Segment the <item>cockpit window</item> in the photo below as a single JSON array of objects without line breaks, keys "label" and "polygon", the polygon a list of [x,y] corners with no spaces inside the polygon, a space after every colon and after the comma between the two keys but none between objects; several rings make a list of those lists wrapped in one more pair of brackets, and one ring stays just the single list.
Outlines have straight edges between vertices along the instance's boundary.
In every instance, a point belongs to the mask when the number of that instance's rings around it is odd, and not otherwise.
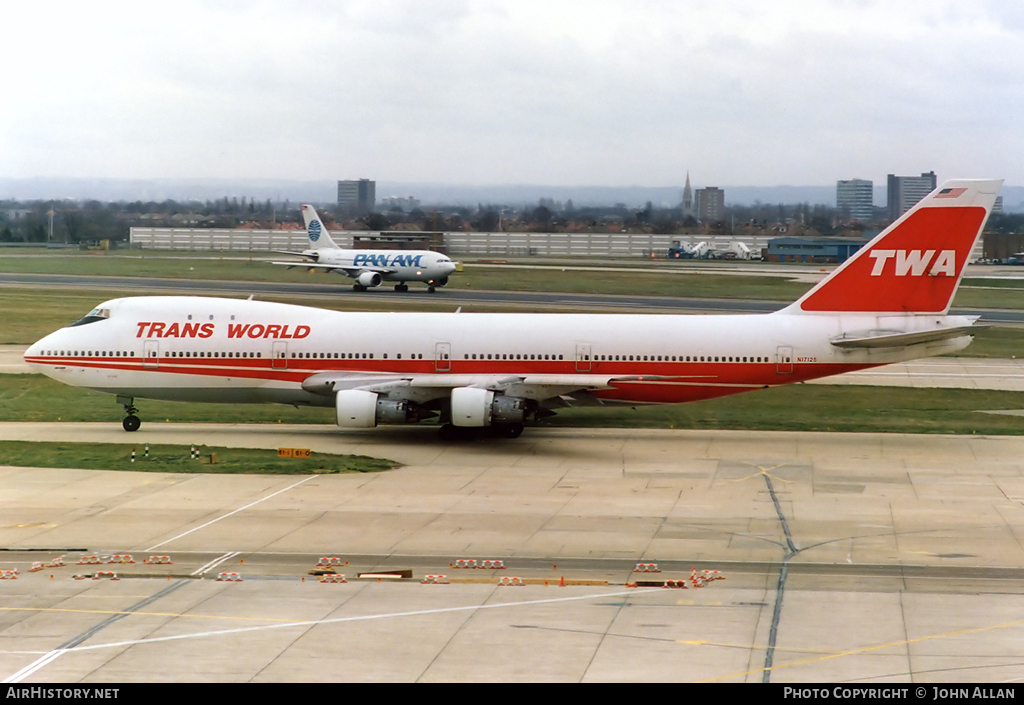
[{"label": "cockpit window", "polygon": [[106,308],[96,308],[91,311],[85,316],[68,327],[74,327],[88,324],[107,319],[110,315],[110,310]]}]

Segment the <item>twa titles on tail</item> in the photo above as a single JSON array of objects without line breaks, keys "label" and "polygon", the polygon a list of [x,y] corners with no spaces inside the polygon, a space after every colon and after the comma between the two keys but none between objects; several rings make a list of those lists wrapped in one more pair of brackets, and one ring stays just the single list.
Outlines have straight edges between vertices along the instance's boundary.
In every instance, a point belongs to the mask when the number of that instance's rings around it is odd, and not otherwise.
[{"label": "twa titles on tail", "polygon": [[499,314],[435,313],[351,313],[256,301],[193,297],[135,297],[106,301],[79,321],[40,340],[24,354],[29,365],[60,381],[113,394],[126,410],[125,430],[139,428],[134,401],[141,398],[220,402],[265,402],[334,407],[338,426],[352,429],[439,419],[448,438],[486,430],[497,436],[518,437],[525,425],[569,405],[686,403],[960,350],[972,341],[974,318],[949,315],[949,307],[1002,182],[991,180],[960,180],[943,184],[792,305],[771,314],[745,315]]},{"label": "twa titles on tail", "polygon": [[352,289],[360,291],[379,286],[385,282],[395,282],[395,291],[408,291],[408,282],[421,282],[427,285],[428,291],[432,292],[448,283],[449,276],[456,270],[457,265],[444,254],[428,250],[356,250],[339,248],[333,240],[316,211],[311,205],[305,204],[301,206],[310,248],[301,252],[288,252],[282,253],[303,257],[306,261],[272,262],[276,265],[337,272],[355,280]]}]

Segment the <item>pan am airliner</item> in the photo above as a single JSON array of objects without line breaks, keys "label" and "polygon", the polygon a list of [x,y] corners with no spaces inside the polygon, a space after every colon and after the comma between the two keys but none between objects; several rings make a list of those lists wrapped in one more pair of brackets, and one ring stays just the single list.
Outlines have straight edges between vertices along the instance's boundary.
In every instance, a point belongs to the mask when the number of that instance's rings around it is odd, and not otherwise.
[{"label": "pan am airliner", "polygon": [[301,208],[310,247],[302,252],[280,252],[306,258],[307,261],[271,262],[276,265],[338,272],[355,280],[353,290],[363,291],[380,285],[384,282],[398,282],[394,288],[400,292],[408,291],[408,281],[424,282],[431,293],[448,283],[449,275],[456,270],[457,265],[444,254],[428,250],[356,250],[339,248],[333,240],[312,205],[303,204]]},{"label": "pan am airliner", "polygon": [[27,364],[60,382],[113,394],[125,409],[124,430],[139,429],[135,399],[252,403],[262,402],[335,407],[337,425],[347,429],[439,419],[444,439],[486,432],[499,437],[517,437],[527,424],[570,405],[663,404],[696,401],[961,350],[973,340],[975,318],[948,314],[973,246],[990,214],[1001,180],[958,180],[945,182],[794,303],[776,313],[744,315],[523,314],[489,313],[353,313],[258,301],[195,297],[131,297],[106,301],[77,322],[38,341],[24,353]]}]

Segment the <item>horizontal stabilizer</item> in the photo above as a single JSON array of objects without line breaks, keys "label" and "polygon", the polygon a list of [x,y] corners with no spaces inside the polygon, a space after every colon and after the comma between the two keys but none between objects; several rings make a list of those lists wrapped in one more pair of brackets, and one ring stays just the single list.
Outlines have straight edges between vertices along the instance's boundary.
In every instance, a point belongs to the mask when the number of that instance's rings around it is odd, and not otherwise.
[{"label": "horizontal stabilizer", "polygon": [[961,337],[966,335],[973,336],[977,331],[986,327],[973,325],[914,332],[907,332],[887,330],[875,330],[845,334],[830,341],[832,345],[841,348],[883,348],[900,347]]},{"label": "horizontal stabilizer", "polygon": [[319,253],[308,251],[299,252],[297,251],[271,250],[271,254],[280,254],[293,256],[304,257],[315,260],[319,257]]}]

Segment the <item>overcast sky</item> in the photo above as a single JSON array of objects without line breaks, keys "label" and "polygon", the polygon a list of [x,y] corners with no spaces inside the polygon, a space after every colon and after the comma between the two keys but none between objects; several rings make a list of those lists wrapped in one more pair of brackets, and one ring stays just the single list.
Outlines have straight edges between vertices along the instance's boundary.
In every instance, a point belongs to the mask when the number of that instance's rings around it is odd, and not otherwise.
[{"label": "overcast sky", "polygon": [[0,177],[218,178],[335,179],[364,177],[387,181],[464,184],[681,185],[688,170],[695,185],[833,184],[836,179],[858,177],[883,182],[888,172],[906,175],[934,169],[940,178],[1004,177],[1008,184],[1024,184],[1024,6],[1004,1],[799,2],[477,1],[177,2],[57,2],[4,4],[4,85],[0,99]]}]

